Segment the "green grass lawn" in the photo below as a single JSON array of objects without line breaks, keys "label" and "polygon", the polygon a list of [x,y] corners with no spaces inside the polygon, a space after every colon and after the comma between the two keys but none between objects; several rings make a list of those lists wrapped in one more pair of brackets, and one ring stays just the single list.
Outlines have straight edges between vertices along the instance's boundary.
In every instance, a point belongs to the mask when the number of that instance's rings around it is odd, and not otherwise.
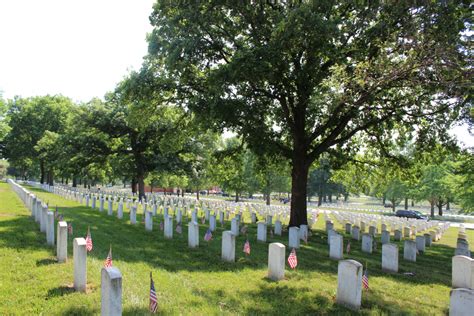
[{"label": "green grass lawn", "polygon": [[[123,310],[126,315],[148,314],[149,272],[153,271],[160,313],[189,315],[242,314],[300,315],[305,314],[350,314],[354,313],[334,303],[337,285],[337,262],[328,258],[327,236],[324,232],[322,218],[313,228],[314,233],[309,242],[297,252],[299,265],[295,271],[286,270],[286,280],[274,283],[266,278],[268,244],[256,243],[256,225],[250,225],[249,238],[252,248],[252,254],[247,258],[242,251],[245,237],[237,237],[236,264],[220,262],[221,232],[230,228],[230,222],[214,234],[214,239],[208,244],[202,240],[206,227],[200,227],[201,245],[198,249],[187,249],[187,226],[183,227],[183,234],[167,241],[159,229],[160,216],[154,218],[154,232],[146,232],[143,224],[130,226],[126,210],[122,220],[35,188],[28,187],[53,207],[57,205],[67,221],[73,224],[75,237],[84,237],[90,225],[95,249],[88,255],[88,294],[73,292],[72,237],[68,244],[69,260],[64,264],[55,263],[54,248],[46,246],[46,238],[19,199],[7,184],[0,183],[0,314],[86,315],[100,313],[100,272],[111,243],[113,248],[113,263],[123,274]],[[372,255],[363,254],[358,243],[352,241],[350,258],[369,265],[371,291],[363,293],[361,314],[401,314],[442,315],[448,312],[451,278],[451,258],[454,252],[457,230],[452,228],[414,264],[403,261],[403,246],[400,242],[400,273],[391,275],[381,272],[381,244]],[[270,242],[279,241],[286,244],[288,235],[278,238],[270,238]],[[474,236],[473,231],[467,231],[471,243]],[[416,276],[406,276],[403,272],[414,272]],[[336,223],[336,229],[342,233],[342,226]],[[137,220],[142,221],[139,213]],[[250,221],[247,213],[245,220]]]}]

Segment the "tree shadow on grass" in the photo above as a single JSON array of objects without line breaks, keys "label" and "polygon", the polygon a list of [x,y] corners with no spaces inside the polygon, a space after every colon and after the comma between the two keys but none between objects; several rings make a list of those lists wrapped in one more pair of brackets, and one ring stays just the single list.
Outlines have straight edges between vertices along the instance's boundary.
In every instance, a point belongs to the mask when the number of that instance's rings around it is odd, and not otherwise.
[{"label": "tree shadow on grass", "polygon": [[55,264],[57,263],[57,260],[52,258],[44,258],[46,259],[37,260],[36,262],[36,266],[42,266],[46,265]]},{"label": "tree shadow on grass", "polygon": [[64,296],[70,294],[75,293],[75,290],[73,286],[60,286],[55,288],[49,289],[47,294],[46,299],[51,299],[49,298]]},{"label": "tree shadow on grass", "polygon": [[74,315],[81,316],[98,315],[100,312],[100,306],[98,307],[92,308],[84,306],[74,306],[67,308],[63,313],[62,311],[62,315]]}]

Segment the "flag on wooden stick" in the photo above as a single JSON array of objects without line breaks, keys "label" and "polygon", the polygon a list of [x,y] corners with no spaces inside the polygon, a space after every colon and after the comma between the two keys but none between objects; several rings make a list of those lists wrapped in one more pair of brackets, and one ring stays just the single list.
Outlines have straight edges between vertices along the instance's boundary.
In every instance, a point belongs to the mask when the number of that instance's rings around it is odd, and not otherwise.
[{"label": "flag on wooden stick", "polygon": [[152,272],[150,272],[150,297],[149,308],[151,313],[156,313],[158,309],[158,304],[156,292],[153,279],[152,276]]},{"label": "flag on wooden stick", "polygon": [[294,269],[297,265],[297,258],[295,248],[293,248],[288,258],[288,262],[291,268]]},{"label": "flag on wooden stick", "polygon": [[363,275],[362,280],[363,289],[368,290],[369,290],[369,284],[368,273],[368,269],[366,268]]},{"label": "flag on wooden stick", "polygon": [[205,237],[204,235],[204,240],[209,242],[212,238],[212,233],[210,229],[209,228],[206,232]]},{"label": "flag on wooden stick", "polygon": [[112,267],[112,254],[111,245],[109,251],[109,252],[106,259],[104,263],[104,267],[107,268]]},{"label": "flag on wooden stick", "polygon": [[88,252],[92,251],[93,247],[93,245],[90,231],[90,227],[88,227],[88,230],[86,238],[86,248],[87,252]]},{"label": "flag on wooden stick", "polygon": [[244,245],[243,251],[246,255],[250,255],[250,250],[251,252],[249,240],[247,239]]}]

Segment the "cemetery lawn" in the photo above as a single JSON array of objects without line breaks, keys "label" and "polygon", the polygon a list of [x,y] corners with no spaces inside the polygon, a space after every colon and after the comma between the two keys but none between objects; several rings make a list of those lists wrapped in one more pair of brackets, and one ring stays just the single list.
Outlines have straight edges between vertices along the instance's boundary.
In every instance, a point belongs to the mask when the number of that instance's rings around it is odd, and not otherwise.
[{"label": "cemetery lawn", "polygon": [[[57,205],[65,220],[73,224],[74,237],[84,237],[90,225],[94,248],[88,256],[88,294],[77,293],[72,290],[73,271],[72,256],[72,237],[68,240],[68,263],[58,264],[55,260],[55,248],[46,246],[45,234],[39,232],[39,227],[8,184],[0,183],[0,314],[91,315],[100,314],[100,272],[111,244],[113,249],[113,263],[123,274],[123,311],[125,315],[148,315],[149,272],[153,272],[161,314],[203,315],[230,314],[280,315],[327,314],[356,314],[350,310],[335,304],[337,281],[337,262],[328,258],[327,237],[323,230],[322,219],[315,225],[308,244],[297,251],[299,265],[295,271],[286,270],[286,280],[273,282],[266,279],[268,244],[256,243],[256,226],[250,225],[251,256],[247,257],[241,252],[246,237],[238,236],[236,248],[236,264],[222,263],[220,258],[222,230],[230,228],[230,222],[217,231],[209,244],[203,241],[204,227],[200,227],[200,248],[190,250],[187,246],[187,226],[183,226],[183,234],[174,236],[174,240],[165,240],[159,228],[160,215],[154,218],[153,232],[145,232],[143,223],[131,227],[127,210],[122,220],[35,188],[28,187],[52,207]],[[363,292],[361,314],[370,315],[391,314],[444,315],[448,312],[451,278],[451,259],[456,241],[457,229],[450,228],[442,238],[414,263],[403,262],[403,246],[400,242],[400,273],[391,275],[381,272],[381,244],[372,255],[361,254],[359,243],[352,241],[350,257],[369,267],[370,291]],[[282,238],[268,238],[272,242],[281,240],[285,245],[288,237],[286,233]],[[474,231],[467,231],[469,241],[473,243]],[[335,228],[342,233],[342,225],[335,223]],[[244,220],[249,223],[249,214],[245,214]],[[415,276],[404,275],[411,271]],[[136,219],[141,222],[141,212]],[[349,240],[345,234],[344,244]]]}]

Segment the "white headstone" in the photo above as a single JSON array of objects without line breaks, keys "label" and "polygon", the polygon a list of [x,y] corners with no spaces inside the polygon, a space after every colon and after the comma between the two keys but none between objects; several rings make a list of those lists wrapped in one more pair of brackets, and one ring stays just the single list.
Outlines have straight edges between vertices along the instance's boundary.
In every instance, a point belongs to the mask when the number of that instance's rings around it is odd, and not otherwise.
[{"label": "white headstone", "polygon": [[47,244],[53,246],[54,246],[55,242],[55,232],[54,213],[52,212],[47,212],[47,217],[46,234]]},{"label": "white headstone", "polygon": [[469,257],[465,256],[452,256],[452,288],[467,288],[474,289],[474,260]]},{"label": "white headstone", "polygon": [[67,260],[67,255],[68,237],[67,222],[63,221],[59,221],[57,227],[57,259],[59,263],[66,262]]},{"label": "white headstone", "polygon": [[275,222],[274,229],[274,234],[278,236],[281,236],[282,234],[282,224],[280,220],[276,220]]},{"label": "white headstone", "polygon": [[364,233],[362,236],[362,251],[367,253],[371,254],[373,250],[373,238],[370,234]]},{"label": "white headstone", "polygon": [[334,259],[339,260],[343,259],[343,239],[342,235],[336,234],[332,234],[330,238],[329,251],[329,255],[331,259]]},{"label": "white headstone", "polygon": [[268,277],[273,280],[276,281],[280,280],[284,278],[285,270],[285,246],[280,243],[272,243],[269,245],[268,264]]},{"label": "white headstone", "polygon": [[397,230],[394,231],[394,240],[397,241],[401,241],[402,239],[402,235],[401,231],[397,229]]},{"label": "white headstone", "polygon": [[389,272],[398,272],[398,262],[399,256],[398,245],[394,244],[387,243],[382,245],[382,270]]},{"label": "white headstone", "polygon": [[345,230],[346,234],[351,234],[352,224],[350,223],[346,223],[345,226]]},{"label": "white headstone", "polygon": [[165,238],[170,239],[174,238],[173,237],[173,218],[170,216],[166,216],[164,219],[164,234]]},{"label": "white headstone", "polygon": [[199,226],[197,222],[194,222],[190,221],[188,225],[188,246],[191,248],[195,248],[199,246]]},{"label": "white headstone", "polygon": [[117,217],[118,219],[122,219],[123,217],[123,203],[121,200],[118,205]]},{"label": "white headstone", "polygon": [[107,268],[102,268],[101,273],[101,315],[108,316],[114,316],[122,314],[122,276],[119,270],[115,267],[111,267]]},{"label": "white headstone", "polygon": [[381,240],[382,244],[385,244],[390,243],[390,232],[386,230],[383,230],[381,236]]},{"label": "white headstone", "polygon": [[416,244],[414,241],[410,240],[405,240],[404,245],[404,259],[408,261],[416,262],[416,258],[417,252]]},{"label": "white headstone", "polygon": [[360,230],[358,226],[354,225],[352,228],[352,235],[351,233],[352,239],[359,240],[360,240]]},{"label": "white headstone", "polygon": [[235,260],[235,238],[236,238],[235,234],[231,231],[224,231],[222,235],[222,260],[225,261],[230,262],[234,262]]},{"label": "white headstone", "polygon": [[465,316],[472,315],[474,310],[474,290],[471,289],[461,288],[451,290],[450,295],[450,299],[449,316]]},{"label": "white headstone", "polygon": [[266,242],[267,238],[267,224],[264,222],[258,222],[257,225],[257,241]]},{"label": "white headstone", "polygon": [[363,266],[358,262],[354,260],[340,260],[338,266],[338,280],[337,295],[336,299],[337,303],[345,306],[351,309],[355,310],[359,310],[361,305],[362,289],[362,274]]},{"label": "white headstone", "polygon": [[74,287],[76,291],[84,292],[86,291],[87,275],[87,260],[86,242],[84,238],[75,238],[73,242],[73,250],[74,272]]},{"label": "white headstone", "polygon": [[308,226],[304,224],[303,224],[298,228],[300,228],[299,231],[300,239],[306,241],[308,237]]},{"label": "white headstone", "polygon": [[238,218],[233,218],[231,221],[231,229],[232,233],[236,236],[239,236],[239,223],[237,219]]},{"label": "white headstone", "polygon": [[432,243],[432,238],[431,234],[427,233],[424,234],[425,240],[425,246],[427,247],[431,247]]},{"label": "white headstone", "polygon": [[289,228],[289,248],[292,248],[299,249],[300,245],[299,230],[299,228],[294,226]]},{"label": "white headstone", "polygon": [[41,212],[40,225],[40,231],[42,232],[46,232],[47,222],[47,217],[48,209],[47,205],[43,205],[42,208]]},{"label": "white headstone", "polygon": [[424,252],[425,251],[425,247],[426,241],[424,236],[416,236],[416,240],[415,238],[417,250],[420,252]]},{"label": "white headstone", "polygon": [[146,231],[152,231],[153,227],[153,216],[152,212],[148,211],[145,214],[145,227]]},{"label": "white headstone", "polygon": [[209,215],[209,228],[213,233],[216,229],[216,216],[214,215]]},{"label": "white headstone", "polygon": [[134,225],[136,224],[136,220],[137,208],[135,205],[133,205],[130,210],[130,222],[133,226]]}]

